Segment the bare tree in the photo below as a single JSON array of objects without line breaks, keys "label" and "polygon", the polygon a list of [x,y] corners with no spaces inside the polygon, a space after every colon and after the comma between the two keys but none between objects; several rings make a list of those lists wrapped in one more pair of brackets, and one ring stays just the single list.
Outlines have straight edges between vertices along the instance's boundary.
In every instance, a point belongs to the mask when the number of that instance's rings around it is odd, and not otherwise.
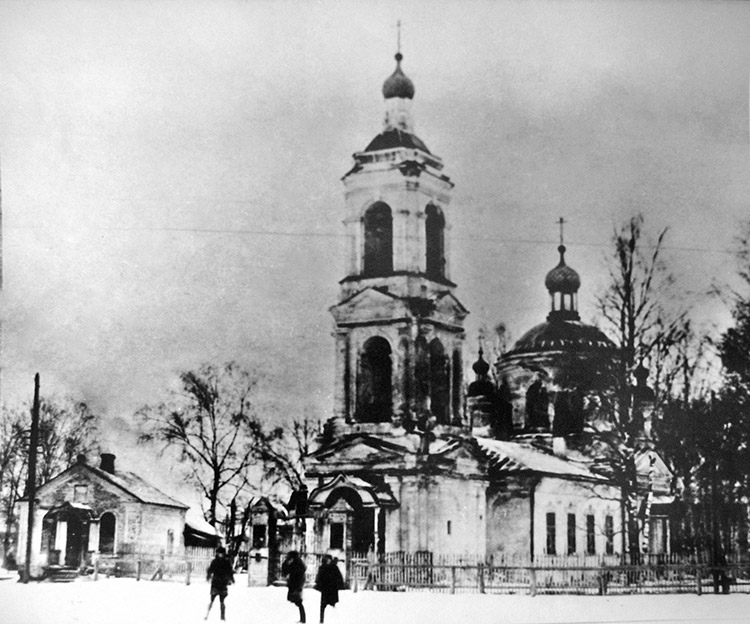
[{"label": "bare tree", "polygon": [[178,450],[192,481],[201,491],[208,503],[207,522],[216,527],[218,506],[226,507],[249,482],[248,473],[257,461],[252,444],[255,424],[252,401],[257,379],[235,363],[231,362],[220,367],[206,363],[196,371],[188,371],[180,374],[180,390],[172,393],[168,400],[158,404],[141,408],[136,414],[145,428],[139,439],[143,442],[161,442]]},{"label": "bare tree", "polygon": [[[675,374],[680,368],[669,369],[667,365],[680,345],[686,345],[690,330],[686,310],[680,304],[674,290],[674,279],[662,259],[663,244],[667,233],[667,228],[660,231],[653,243],[643,233],[644,219],[639,213],[613,233],[614,252],[610,268],[610,284],[598,300],[599,310],[618,349],[618,355],[612,380],[614,391],[613,403],[609,409],[611,430],[601,433],[604,451],[601,464],[622,492],[624,507],[624,520],[627,524],[631,557],[637,557],[640,538],[637,517],[639,496],[643,494],[643,484],[636,466],[643,429],[641,415],[635,404],[632,377],[637,368],[648,361],[657,368],[657,378],[669,377],[672,384],[676,383]],[[685,366],[688,360],[678,357],[676,361]]]},{"label": "bare tree", "polygon": [[[97,447],[96,435],[98,418],[85,403],[68,398],[43,398],[40,413],[40,429],[36,483],[41,485],[72,464],[78,455],[89,453]],[[16,408],[4,409],[0,413],[0,503],[6,527],[4,546],[6,558],[16,533],[16,502],[23,494],[24,487],[27,482],[27,466],[30,420],[30,406],[24,405]]]}]

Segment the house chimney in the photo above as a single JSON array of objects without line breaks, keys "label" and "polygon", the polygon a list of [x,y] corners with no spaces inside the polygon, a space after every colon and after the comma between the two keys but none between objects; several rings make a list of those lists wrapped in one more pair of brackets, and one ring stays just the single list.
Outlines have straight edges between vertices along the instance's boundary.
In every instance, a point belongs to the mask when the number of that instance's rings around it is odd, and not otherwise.
[{"label": "house chimney", "polygon": [[115,461],[116,455],[109,453],[101,453],[101,460],[100,469],[108,473],[113,474],[115,473]]}]

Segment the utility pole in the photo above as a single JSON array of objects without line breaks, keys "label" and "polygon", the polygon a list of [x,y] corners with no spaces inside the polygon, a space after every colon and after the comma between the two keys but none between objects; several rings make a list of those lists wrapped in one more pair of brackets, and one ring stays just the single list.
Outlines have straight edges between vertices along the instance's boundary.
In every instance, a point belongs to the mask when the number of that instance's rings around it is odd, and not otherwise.
[{"label": "utility pole", "polygon": [[28,460],[28,479],[27,483],[28,513],[26,553],[23,580],[27,584],[30,579],[30,568],[31,560],[35,506],[36,486],[36,466],[38,439],[39,419],[39,388],[40,382],[39,373],[36,373],[35,377],[34,400],[31,415],[32,417],[29,441]]}]

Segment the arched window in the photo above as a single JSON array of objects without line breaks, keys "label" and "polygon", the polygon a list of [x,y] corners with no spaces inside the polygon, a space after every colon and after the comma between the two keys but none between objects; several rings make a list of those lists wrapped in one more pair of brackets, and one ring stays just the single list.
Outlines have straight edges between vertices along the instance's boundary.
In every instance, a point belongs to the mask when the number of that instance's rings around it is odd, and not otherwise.
[{"label": "arched window", "polygon": [[390,420],[392,412],[392,372],[391,349],[389,342],[382,337],[373,337],[365,342],[360,358],[357,394],[357,419],[361,422],[386,422]]},{"label": "arched window", "polygon": [[450,424],[449,411],[449,385],[448,362],[442,343],[436,338],[430,342],[429,347],[430,387],[431,410],[433,415],[436,417],[439,424]]},{"label": "arched window", "polygon": [[411,365],[411,357],[408,340],[402,339],[400,346],[400,352],[402,365],[403,393],[403,406],[409,406],[412,394],[411,373],[410,369]]},{"label": "arched window", "polygon": [[462,369],[462,358],[459,350],[455,350],[453,354],[452,371],[452,395],[453,419],[456,424],[461,424],[462,418],[462,388],[463,384]]},{"label": "arched window", "polygon": [[364,221],[364,275],[370,277],[387,275],[393,272],[393,231],[391,210],[385,203],[375,203],[365,212]]},{"label": "arched window", "polygon": [[116,519],[114,514],[110,512],[106,512],[100,517],[99,536],[99,552],[102,554],[114,554],[115,542]]},{"label": "arched window", "polygon": [[429,354],[426,339],[422,336],[418,336],[415,342],[415,392],[416,404],[418,408],[422,407],[430,393],[429,368]]},{"label": "arched window", "polygon": [[428,277],[435,279],[440,279],[445,277],[445,261],[444,238],[445,221],[442,213],[439,208],[433,205],[428,205],[426,209],[426,273]]}]

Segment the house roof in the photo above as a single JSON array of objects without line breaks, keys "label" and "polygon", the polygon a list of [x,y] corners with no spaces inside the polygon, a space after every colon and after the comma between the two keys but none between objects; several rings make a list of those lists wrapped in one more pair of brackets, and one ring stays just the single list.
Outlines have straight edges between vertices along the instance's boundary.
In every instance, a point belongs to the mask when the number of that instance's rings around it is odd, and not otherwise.
[{"label": "house roof", "polygon": [[147,482],[141,477],[134,473],[126,471],[118,471],[113,474],[91,466],[84,466],[98,476],[110,482],[131,494],[144,503],[176,507],[187,509],[188,506],[169,496]]},{"label": "house roof", "polygon": [[[140,476],[131,472],[119,470],[114,474],[84,463],[76,463],[40,486],[40,490],[54,487],[53,484],[69,473],[76,471],[81,471],[89,472],[121,489],[135,498],[140,502],[147,504],[152,504],[187,509],[187,505],[171,497],[147,482]],[[19,500],[28,500],[25,497]]]}]

